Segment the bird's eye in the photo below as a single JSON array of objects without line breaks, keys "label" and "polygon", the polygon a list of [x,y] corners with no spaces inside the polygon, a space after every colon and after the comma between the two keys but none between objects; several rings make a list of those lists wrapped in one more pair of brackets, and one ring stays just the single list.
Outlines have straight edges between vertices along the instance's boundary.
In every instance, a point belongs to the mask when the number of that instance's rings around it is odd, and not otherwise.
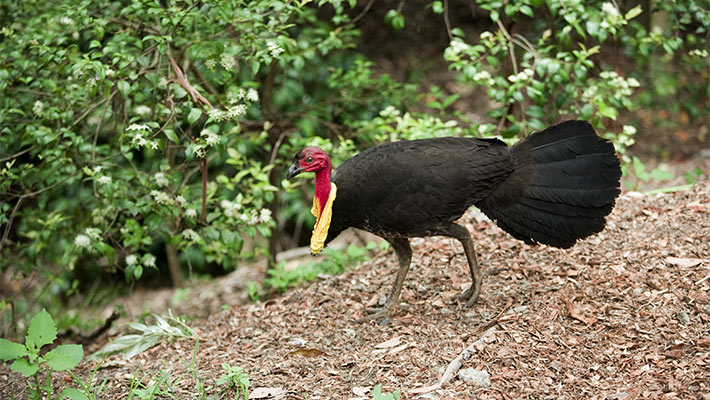
[{"label": "bird's eye", "polygon": [[308,157],[306,161],[308,163],[312,163],[314,161],[313,157]]}]

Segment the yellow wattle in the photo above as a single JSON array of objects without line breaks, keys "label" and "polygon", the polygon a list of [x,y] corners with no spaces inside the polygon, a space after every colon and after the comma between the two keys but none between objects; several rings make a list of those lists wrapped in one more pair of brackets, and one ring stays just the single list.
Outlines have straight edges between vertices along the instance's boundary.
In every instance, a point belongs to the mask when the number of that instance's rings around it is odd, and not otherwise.
[{"label": "yellow wattle", "polygon": [[327,237],[329,227],[331,222],[332,214],[332,208],[333,202],[336,196],[337,188],[335,184],[331,182],[331,188],[330,193],[325,205],[322,208],[315,196],[314,197],[313,207],[311,211],[313,215],[318,219],[314,227],[311,239],[310,248],[312,254],[314,255],[318,253],[323,249],[325,241]]}]

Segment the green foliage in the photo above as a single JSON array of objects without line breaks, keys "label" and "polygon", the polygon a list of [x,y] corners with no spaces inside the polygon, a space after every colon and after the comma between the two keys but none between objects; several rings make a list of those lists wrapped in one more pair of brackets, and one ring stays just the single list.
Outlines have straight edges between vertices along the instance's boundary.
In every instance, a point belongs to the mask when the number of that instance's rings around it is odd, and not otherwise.
[{"label": "green foliage", "polygon": [[321,275],[333,275],[342,273],[348,267],[366,261],[368,258],[367,254],[369,250],[373,250],[376,246],[375,242],[370,242],[365,248],[350,244],[345,251],[338,251],[327,247],[323,252],[325,257],[321,260],[317,261],[313,261],[291,270],[287,270],[284,262],[274,268],[267,271],[269,276],[264,281],[264,285],[269,288],[272,288],[280,292],[284,292],[290,288],[295,287],[307,282],[313,281]]},{"label": "green foliage", "polygon": [[123,335],[105,345],[102,349],[91,355],[90,359],[101,359],[113,354],[120,354],[125,359],[129,359],[156,345],[160,340],[180,338],[197,339],[196,333],[186,323],[184,319],[174,316],[170,310],[167,319],[158,315],[153,315],[155,321],[155,325],[148,325],[143,323],[135,322],[129,323],[127,327],[139,333]]},{"label": "green foliage", "polygon": [[222,391],[222,393],[229,391],[234,391],[234,399],[239,399],[241,395],[246,400],[248,400],[249,396],[249,376],[240,366],[232,366],[227,363],[222,363],[222,367],[225,372],[219,377],[216,383],[219,386],[227,386]]},{"label": "green foliage", "polygon": [[[606,120],[616,120],[621,110],[633,108],[631,97],[634,89],[640,85],[637,79],[625,77],[602,63],[598,55],[604,42],[621,34],[631,18],[638,15],[637,8],[623,15],[614,4],[599,1],[587,2],[578,1],[567,2],[555,1],[523,0],[506,3],[486,0],[478,2],[480,7],[490,12],[490,17],[499,27],[494,31],[484,31],[476,42],[469,42],[460,28],[451,30],[454,37],[444,54],[452,69],[459,71],[463,80],[474,86],[484,88],[488,97],[498,105],[488,111],[488,116],[498,122],[494,124],[483,124],[478,128],[480,134],[498,134],[509,137],[542,129],[560,120],[561,116],[590,120],[597,129],[605,133]],[[502,19],[513,21],[532,17],[538,13],[549,13],[550,18],[536,20],[531,31],[523,35],[510,33]]]},{"label": "green foliage", "polygon": [[[44,346],[52,344],[57,337],[57,329],[53,319],[46,310],[42,310],[33,317],[28,328],[24,345],[0,338],[0,359],[4,362],[12,361],[10,369],[28,378],[33,378],[29,383],[30,398],[42,398],[44,392],[50,395],[54,393],[51,383],[51,372],[56,371],[67,371],[77,366],[83,358],[83,349],[81,345],[73,344],[65,344],[57,346],[43,355],[39,352]],[[83,394],[75,389],[70,388],[61,393],[60,397],[69,396],[72,400]],[[42,369],[46,374],[44,379],[40,381],[39,374]]]},{"label": "green foliage", "polygon": [[396,389],[393,393],[382,393],[381,388],[381,384],[377,384],[373,389],[373,400],[399,400],[400,398],[400,389]]},{"label": "green foliage", "polygon": [[[356,3],[337,0],[303,1],[255,0],[197,2],[190,0],[112,2],[108,0],[57,1],[53,2],[3,2],[4,23],[0,35],[0,90],[9,95],[0,98],[0,270],[11,269],[19,278],[38,270],[52,285],[50,293],[63,294],[77,287],[80,274],[94,275],[121,273],[129,283],[165,267],[164,246],[176,248],[184,269],[189,265],[201,272],[214,263],[229,271],[241,262],[265,253],[274,228],[283,167],[296,149],[317,139],[330,142],[345,132],[344,126],[369,119],[389,104],[399,106],[412,92],[412,87],[399,84],[385,74],[375,74],[373,64],[352,50],[359,35],[346,12]],[[330,19],[318,19],[319,7],[329,8]]]}]

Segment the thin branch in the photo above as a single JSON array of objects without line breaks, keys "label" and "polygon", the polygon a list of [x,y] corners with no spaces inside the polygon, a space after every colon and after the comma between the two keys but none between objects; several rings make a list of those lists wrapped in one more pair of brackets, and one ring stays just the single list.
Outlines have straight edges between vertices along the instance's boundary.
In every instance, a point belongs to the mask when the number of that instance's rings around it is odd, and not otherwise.
[{"label": "thin branch", "polygon": [[[518,74],[518,70],[516,58],[514,48],[515,47],[511,45],[509,48],[510,57],[512,62],[513,69],[513,73],[517,75]],[[511,44],[515,44],[513,39],[499,18],[496,21],[501,31]]]},{"label": "thin branch", "polygon": [[350,24],[354,24],[359,21],[362,17],[364,17],[370,9],[374,3],[375,0],[370,0],[363,10],[356,17],[351,20]]},{"label": "thin branch", "polygon": [[443,4],[444,10],[444,18],[445,24],[449,38],[450,41],[453,41],[453,37],[451,25],[448,12],[448,0],[444,0]]},{"label": "thin branch", "polygon": [[0,163],[16,158],[36,148],[36,145],[33,145],[29,147],[20,151],[19,152],[1,159],[0,158]]},{"label": "thin branch", "polygon": [[0,251],[2,250],[6,241],[13,223],[15,215],[20,206],[24,199],[24,197],[20,197],[17,202],[10,215],[5,229],[2,238],[2,240],[0,240]]},{"label": "thin branch", "polygon": [[170,61],[172,68],[176,75],[175,79],[177,83],[181,85],[192,97],[194,102],[199,104],[200,103],[206,105],[211,109],[215,109],[208,100],[193,86],[189,82],[186,76],[168,50],[167,55]]}]

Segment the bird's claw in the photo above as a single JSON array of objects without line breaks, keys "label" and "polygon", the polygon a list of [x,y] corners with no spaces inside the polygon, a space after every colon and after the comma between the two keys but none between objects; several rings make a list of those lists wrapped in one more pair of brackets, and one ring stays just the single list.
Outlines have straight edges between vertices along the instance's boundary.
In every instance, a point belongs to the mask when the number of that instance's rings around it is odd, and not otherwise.
[{"label": "bird's claw", "polygon": [[466,307],[470,307],[477,301],[480,291],[480,287],[477,288],[472,286],[462,293],[461,293],[450,298],[451,302],[466,301]]},{"label": "bird's claw", "polygon": [[370,314],[353,322],[357,323],[361,323],[375,320],[379,320],[378,325],[385,325],[389,321],[392,310],[392,306],[385,306],[381,308],[365,309],[365,313]]}]

